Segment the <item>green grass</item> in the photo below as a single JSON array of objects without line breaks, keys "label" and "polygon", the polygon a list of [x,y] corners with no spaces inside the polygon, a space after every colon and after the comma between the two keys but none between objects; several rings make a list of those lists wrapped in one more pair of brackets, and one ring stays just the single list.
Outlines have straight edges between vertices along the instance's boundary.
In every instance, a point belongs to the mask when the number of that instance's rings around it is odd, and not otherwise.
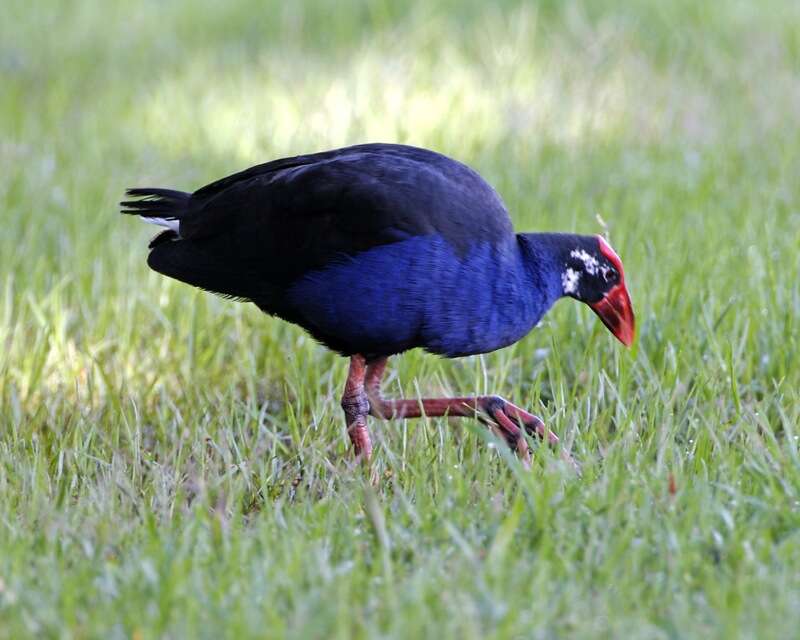
[{"label": "green grass", "polygon": [[[695,1],[447,2],[122,2],[5,0],[0,19],[0,638],[483,637],[787,638],[800,629],[800,276],[800,11],[796,2]],[[150,229],[114,213],[124,187],[153,184],[188,189],[267,158],[369,140],[397,141],[429,146],[468,162],[499,188],[520,229],[598,232],[603,219],[624,262],[638,318],[638,341],[630,352],[617,345],[588,309],[562,301],[527,339],[498,353],[448,362],[416,351],[394,359],[387,390],[396,395],[496,392],[540,413],[584,467],[580,479],[559,462],[558,453],[540,447],[530,473],[491,443],[477,424],[442,420],[372,423],[380,481],[374,488],[352,463],[338,402],[346,364],[295,328],[149,272],[144,261]]]}]

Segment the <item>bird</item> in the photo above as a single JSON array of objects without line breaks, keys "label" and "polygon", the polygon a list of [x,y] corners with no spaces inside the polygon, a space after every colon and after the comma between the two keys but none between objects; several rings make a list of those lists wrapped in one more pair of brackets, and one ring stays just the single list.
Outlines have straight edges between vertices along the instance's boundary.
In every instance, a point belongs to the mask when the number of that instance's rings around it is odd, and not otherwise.
[{"label": "bird", "polygon": [[165,188],[128,188],[121,210],[163,228],[150,242],[147,265],[160,274],[231,299],[254,303],[262,312],[300,326],[322,344],[350,360],[341,405],[355,458],[369,461],[373,450],[367,417],[387,420],[425,416],[474,417],[488,426],[528,465],[532,456],[524,434],[557,445],[559,439],[539,417],[497,395],[412,399],[385,399],[379,386],[390,357],[418,347],[447,359],[486,353],[506,347],[526,336],[558,299],[568,297],[587,304],[617,339],[629,347],[635,338],[635,317],[620,258],[604,236],[546,232],[516,233],[502,198],[473,168],[433,150],[400,144],[370,143],[268,161],[220,179],[191,193]]}]

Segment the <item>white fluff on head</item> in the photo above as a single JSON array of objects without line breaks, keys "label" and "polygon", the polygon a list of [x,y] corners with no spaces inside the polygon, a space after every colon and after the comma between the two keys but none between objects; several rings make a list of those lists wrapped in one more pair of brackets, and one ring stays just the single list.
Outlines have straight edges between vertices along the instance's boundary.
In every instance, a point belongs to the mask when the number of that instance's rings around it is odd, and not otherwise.
[{"label": "white fluff on head", "polygon": [[570,256],[579,259],[584,263],[585,271],[591,275],[596,275],[599,266],[599,262],[596,257],[590,254],[583,249],[575,249],[571,251]]},{"label": "white fluff on head", "polygon": [[577,271],[571,268],[567,268],[565,272],[562,275],[562,285],[565,294],[571,294],[577,292],[581,274]]}]

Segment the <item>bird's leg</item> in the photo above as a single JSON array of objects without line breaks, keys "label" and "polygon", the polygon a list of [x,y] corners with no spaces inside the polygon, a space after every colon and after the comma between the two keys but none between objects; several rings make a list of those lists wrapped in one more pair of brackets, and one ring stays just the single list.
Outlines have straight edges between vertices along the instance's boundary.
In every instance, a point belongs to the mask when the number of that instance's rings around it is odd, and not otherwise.
[{"label": "bird's leg", "polygon": [[370,361],[367,367],[364,386],[370,403],[375,402],[379,403],[383,402],[381,391],[381,383],[388,361],[388,357],[383,357]]},{"label": "bird's leg", "polygon": [[364,387],[364,381],[367,369],[365,357],[357,354],[351,357],[349,371],[343,395],[341,401],[341,405],[344,411],[348,432],[356,455],[366,461],[370,458],[372,450],[372,444],[366,421],[370,406]]},{"label": "bird's leg", "polygon": [[503,438],[525,463],[529,463],[530,455],[527,443],[522,436],[521,427],[530,435],[539,437],[554,445],[559,442],[558,437],[547,428],[540,418],[497,396],[481,396],[415,400],[409,399],[386,400],[382,398],[380,390],[380,381],[387,362],[386,357],[369,363],[365,379],[366,392],[369,399],[370,415],[385,419],[446,416],[453,417],[476,417]]}]

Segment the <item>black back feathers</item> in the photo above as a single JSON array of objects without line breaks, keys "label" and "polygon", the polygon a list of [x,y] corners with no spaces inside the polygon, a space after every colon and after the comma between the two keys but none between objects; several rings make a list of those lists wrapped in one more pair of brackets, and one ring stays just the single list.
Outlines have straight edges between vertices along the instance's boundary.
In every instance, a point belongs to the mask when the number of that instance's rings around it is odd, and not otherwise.
[{"label": "black back feathers", "polygon": [[122,202],[123,212],[148,217],[180,220],[180,238],[163,234],[155,240],[149,262],[152,268],[171,277],[221,294],[250,298],[268,312],[279,312],[282,292],[302,275],[372,248],[421,235],[440,235],[463,256],[476,241],[496,243],[514,238],[509,216],[498,194],[471,168],[438,153],[413,147],[388,144],[368,144],[272,161],[213,182],[192,194],[166,189],[130,189],[127,195],[141,199]]}]

